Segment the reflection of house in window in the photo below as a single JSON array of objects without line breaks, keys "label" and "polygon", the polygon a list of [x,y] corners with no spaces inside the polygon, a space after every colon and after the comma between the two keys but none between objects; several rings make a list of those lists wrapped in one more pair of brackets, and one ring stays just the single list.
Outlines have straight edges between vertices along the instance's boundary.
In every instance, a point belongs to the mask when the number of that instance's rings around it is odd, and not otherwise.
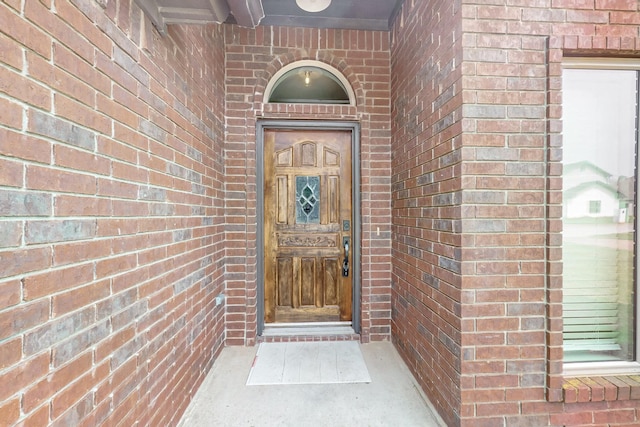
[{"label": "reflection of house in window", "polygon": [[617,222],[621,221],[620,214],[621,210],[627,210],[632,201],[631,196],[628,192],[628,186],[620,184],[628,181],[623,177],[617,178],[590,162],[584,161],[565,166],[564,183],[564,196],[565,200],[564,207],[564,219],[591,217],[610,217]]},{"label": "reflection of house in window", "polygon": [[570,189],[580,184],[593,181],[608,183],[612,180],[611,174],[594,164],[588,161],[581,161],[575,163],[565,164],[564,168],[563,181],[565,189]]}]

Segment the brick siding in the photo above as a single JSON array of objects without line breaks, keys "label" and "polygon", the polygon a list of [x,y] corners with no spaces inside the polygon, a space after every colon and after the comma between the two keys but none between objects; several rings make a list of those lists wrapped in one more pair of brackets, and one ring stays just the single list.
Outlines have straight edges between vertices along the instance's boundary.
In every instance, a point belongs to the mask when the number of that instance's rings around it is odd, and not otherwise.
[{"label": "brick siding", "polygon": [[[393,337],[416,377],[449,426],[553,426],[600,425],[630,426],[640,424],[640,401],[633,398],[635,379],[589,378],[566,381],[562,378],[561,173],[561,62],[563,55],[640,56],[639,7],[637,0],[532,1],[500,1],[406,2],[394,25],[392,50],[393,196]],[[417,66],[412,53],[418,51],[422,59]],[[446,74],[438,73],[452,63]]]},{"label": "brick siding", "polygon": [[[274,27],[259,27],[251,29],[226,25],[226,101],[227,139],[226,154],[227,272],[227,291],[230,297],[227,318],[227,340],[229,344],[254,344],[257,336],[257,292],[258,280],[256,270],[257,195],[256,180],[256,122],[260,119],[303,119],[335,121],[359,121],[361,128],[361,218],[362,222],[361,261],[362,275],[361,341],[390,340],[391,298],[390,281],[391,269],[390,216],[390,112],[389,97],[390,83],[389,36],[387,32]],[[326,63],[340,71],[350,83],[356,95],[356,106],[265,104],[263,97],[269,80],[283,67],[298,60],[315,60]]]},{"label": "brick siding", "polygon": [[223,307],[214,307],[214,297],[224,289],[223,120],[224,49],[221,27],[171,28],[167,37],[160,38],[132,1],[96,1],[48,1],[5,1],[0,6],[0,425],[50,425],[146,424],[175,425],[221,348],[224,338]]},{"label": "brick siding", "polygon": [[[260,119],[356,120],[361,125],[362,265],[362,341],[392,339],[427,395],[449,426],[631,426],[640,424],[640,383],[629,377],[566,379],[562,377],[561,172],[561,61],[564,55],[640,56],[640,13],[637,0],[406,0],[390,32],[208,25],[201,27],[174,26],[161,38],[131,0],[55,0],[31,1],[7,0],[0,4],[0,392],[0,425],[176,424],[223,344],[252,345],[257,341],[257,255],[256,123]],[[266,105],[262,96],[269,81],[281,68],[298,60],[319,60],[343,72],[356,94],[356,106]],[[224,290],[227,308],[215,306],[214,297]]]},{"label": "brick siding", "polygon": [[462,97],[460,88],[461,36],[458,6],[453,1],[409,2],[397,19],[393,33],[392,56],[392,114],[393,300],[393,340],[420,384],[449,425],[457,424],[456,414],[460,406],[462,305],[461,220],[462,181],[461,176],[461,123]]}]

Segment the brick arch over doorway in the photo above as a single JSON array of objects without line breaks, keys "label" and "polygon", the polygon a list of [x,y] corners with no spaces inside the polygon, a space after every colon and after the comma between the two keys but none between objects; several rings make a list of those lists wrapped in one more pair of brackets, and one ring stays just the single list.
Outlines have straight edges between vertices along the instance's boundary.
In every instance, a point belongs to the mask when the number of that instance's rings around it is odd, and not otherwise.
[{"label": "brick arch over doorway", "polygon": [[[361,215],[362,222],[361,257],[362,272],[361,341],[389,340],[391,331],[391,234],[390,83],[390,57],[389,34],[385,32],[279,28],[276,32],[260,27],[253,29],[229,26],[227,30],[227,142],[226,147],[227,213],[229,256],[227,260],[229,302],[227,316],[227,343],[252,345],[257,340],[257,291],[258,287],[256,234],[258,217],[256,210],[257,193],[256,122],[261,119],[348,121],[360,123],[361,185],[359,190],[362,194]],[[355,93],[357,105],[265,104],[263,97],[268,82],[281,68],[300,60],[317,60],[332,66],[345,76]],[[306,48],[300,48],[303,40]]]}]

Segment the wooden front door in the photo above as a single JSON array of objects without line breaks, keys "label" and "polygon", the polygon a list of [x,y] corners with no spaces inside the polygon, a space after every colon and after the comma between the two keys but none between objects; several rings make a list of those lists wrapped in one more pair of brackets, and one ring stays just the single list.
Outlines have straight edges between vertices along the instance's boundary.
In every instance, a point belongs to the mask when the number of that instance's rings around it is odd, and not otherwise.
[{"label": "wooden front door", "polygon": [[352,321],[352,184],[351,131],[332,130],[266,129],[264,135],[264,302],[266,323]]}]

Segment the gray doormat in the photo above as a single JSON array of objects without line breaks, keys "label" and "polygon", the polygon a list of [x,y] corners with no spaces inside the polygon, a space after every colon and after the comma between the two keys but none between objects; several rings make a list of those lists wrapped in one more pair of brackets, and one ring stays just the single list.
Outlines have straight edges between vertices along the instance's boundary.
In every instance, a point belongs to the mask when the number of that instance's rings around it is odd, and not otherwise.
[{"label": "gray doormat", "polygon": [[260,343],[246,385],[320,384],[353,383],[370,383],[371,379],[360,349],[360,344],[355,341],[339,341],[335,342],[301,342],[279,343]]}]

